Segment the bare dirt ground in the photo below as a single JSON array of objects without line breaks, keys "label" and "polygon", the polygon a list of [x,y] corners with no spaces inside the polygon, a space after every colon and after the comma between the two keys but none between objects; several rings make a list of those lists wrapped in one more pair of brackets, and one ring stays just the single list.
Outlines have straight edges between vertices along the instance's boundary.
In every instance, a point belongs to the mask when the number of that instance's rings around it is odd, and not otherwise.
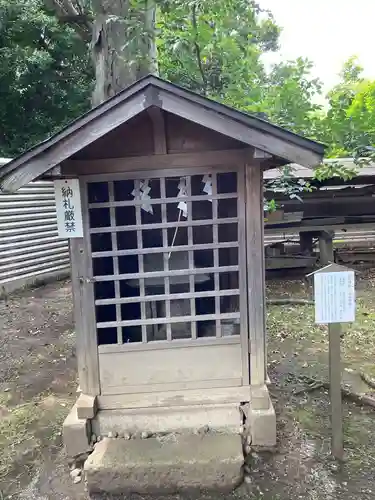
[{"label": "bare dirt ground", "polygon": [[[66,281],[12,295],[7,301],[0,301],[0,499],[35,500],[87,500],[83,484],[73,485],[61,445],[61,424],[76,397],[76,379],[70,282]],[[359,407],[348,401],[344,403],[346,462],[340,466],[330,459],[329,397],[323,389],[307,393],[301,391],[306,385],[306,377],[321,380],[327,378],[327,333],[325,328],[313,324],[313,306],[286,305],[268,307],[270,377],[272,382],[270,389],[278,414],[278,431],[279,441],[276,453],[253,453],[249,461],[252,472],[251,483],[244,485],[230,496],[202,495],[201,500],[232,499],[298,500],[302,498],[312,500],[341,500],[358,499],[369,500],[375,498],[375,410]],[[374,340],[375,314],[375,273],[367,272],[360,279],[358,286],[358,310],[356,323],[348,328],[342,341],[344,368],[344,382],[358,392],[372,392],[360,379],[360,371],[375,376],[375,344]],[[310,292],[302,281],[284,282],[273,281],[268,287],[269,297],[308,297]],[[168,500],[181,500],[178,495]],[[138,495],[131,500],[142,500]]]},{"label": "bare dirt ground", "polygon": [[43,287],[14,294],[7,299],[0,301],[0,499],[12,498],[17,499],[37,500],[54,499],[59,500],[84,498],[79,490],[79,486],[72,491],[71,483],[61,447],[61,427],[64,419],[76,397],[76,361],[74,353],[74,338],[70,282],[66,281],[47,285]]}]

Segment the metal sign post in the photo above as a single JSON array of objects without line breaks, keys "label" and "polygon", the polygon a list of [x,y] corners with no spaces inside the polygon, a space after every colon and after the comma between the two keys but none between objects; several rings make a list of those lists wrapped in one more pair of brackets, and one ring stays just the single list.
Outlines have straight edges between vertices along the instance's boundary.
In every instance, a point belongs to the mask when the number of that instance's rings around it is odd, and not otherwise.
[{"label": "metal sign post", "polygon": [[343,460],[344,454],[343,441],[341,382],[340,342],[342,327],[342,323],[350,323],[355,321],[355,272],[347,268],[333,263],[311,274],[314,278],[315,324],[328,324],[329,338],[329,367],[331,410],[332,442],[332,455],[339,460]]}]

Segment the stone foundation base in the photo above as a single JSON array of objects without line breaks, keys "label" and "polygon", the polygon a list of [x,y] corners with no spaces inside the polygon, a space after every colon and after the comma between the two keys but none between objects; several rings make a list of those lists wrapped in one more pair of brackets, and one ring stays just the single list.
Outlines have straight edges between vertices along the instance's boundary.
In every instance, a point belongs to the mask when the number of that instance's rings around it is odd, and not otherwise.
[{"label": "stone foundation base", "polygon": [[276,414],[266,386],[264,386],[255,388],[252,392],[252,399],[251,404],[248,405],[245,417],[245,433],[249,444],[253,446],[266,447],[272,447],[276,445]]},{"label": "stone foundation base", "polygon": [[208,434],[202,435],[172,434],[161,438],[139,439],[128,440],[106,438],[95,446],[95,449],[86,462],[84,468],[88,489],[90,493],[130,494],[151,495],[173,494],[193,490],[224,490],[228,491],[232,490],[242,482],[243,459],[241,436],[232,434]]},{"label": "stone foundation base", "polygon": [[165,433],[177,433],[190,434],[193,438],[201,428],[225,435],[232,435],[238,437],[243,433],[244,442],[248,446],[273,447],[276,443],[276,418],[274,409],[266,386],[254,388],[251,393],[251,402],[247,403],[207,404],[184,406],[146,408],[115,410],[97,410],[96,399],[81,394],[77,402],[66,419],[63,426],[63,439],[68,457],[73,458],[84,455],[92,449],[90,445],[93,435],[104,437],[126,435],[136,437],[145,432],[151,435],[159,435]]},{"label": "stone foundation base", "polygon": [[241,434],[241,424],[242,424],[239,404],[231,403],[227,404],[217,405],[212,404],[208,405],[175,406],[167,407],[129,409],[115,410],[100,410],[92,421],[92,428],[94,433],[98,436],[108,436],[109,432],[120,434],[125,433],[134,434],[138,434],[145,431],[155,434],[159,433],[189,431],[193,433],[206,425],[211,429],[222,432],[228,433]]},{"label": "stone foundation base", "polygon": [[82,419],[78,418],[77,409],[77,404],[75,404],[69,414],[66,418],[63,425],[63,441],[68,458],[74,458],[86,453],[90,450],[91,432],[91,421],[88,419]]},{"label": "stone foundation base", "polygon": [[274,408],[273,408],[272,403],[270,408],[266,410],[251,410],[249,416],[249,422],[251,437],[251,443],[253,446],[268,447],[272,447],[276,445],[276,417]]}]

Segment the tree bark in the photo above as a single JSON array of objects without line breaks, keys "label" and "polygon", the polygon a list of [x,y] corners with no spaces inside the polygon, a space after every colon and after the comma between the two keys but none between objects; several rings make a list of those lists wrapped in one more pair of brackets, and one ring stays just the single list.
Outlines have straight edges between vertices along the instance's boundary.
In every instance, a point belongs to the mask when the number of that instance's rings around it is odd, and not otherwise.
[{"label": "tree bark", "polygon": [[153,0],[143,0],[135,12],[131,0],[92,0],[93,18],[92,54],[96,78],[95,87],[92,98],[92,105],[95,106],[115,95],[120,91],[133,83],[140,78],[150,73],[157,73],[157,60],[155,38],[155,5]]}]

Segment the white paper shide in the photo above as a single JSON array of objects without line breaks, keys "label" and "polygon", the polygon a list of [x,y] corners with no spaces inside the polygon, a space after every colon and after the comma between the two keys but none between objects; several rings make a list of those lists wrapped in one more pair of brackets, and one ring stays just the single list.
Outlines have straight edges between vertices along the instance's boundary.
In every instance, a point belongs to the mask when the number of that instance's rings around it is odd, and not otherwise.
[{"label": "white paper shide", "polygon": [[63,180],[54,180],[57,220],[59,237],[64,238],[78,238],[83,237],[82,215],[80,194],[79,183],[78,179],[67,179]]},{"label": "white paper shide", "polygon": [[350,271],[330,272],[319,272],[314,275],[315,322],[318,324],[349,323],[355,321],[355,272]]}]

